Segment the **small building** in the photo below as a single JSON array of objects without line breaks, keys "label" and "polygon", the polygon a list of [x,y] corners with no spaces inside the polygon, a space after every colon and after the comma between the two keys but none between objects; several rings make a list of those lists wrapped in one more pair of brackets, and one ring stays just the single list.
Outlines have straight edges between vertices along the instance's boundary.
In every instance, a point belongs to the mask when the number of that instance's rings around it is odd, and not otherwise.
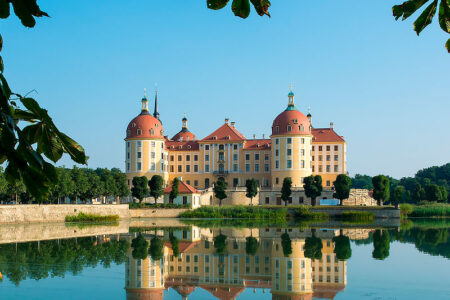
[{"label": "small building", "polygon": [[[188,184],[180,180],[178,190],[178,196],[173,200],[172,204],[183,205],[187,205],[193,209],[197,208],[201,206],[200,201],[200,192],[196,189]],[[169,199],[169,196],[172,190],[172,186],[170,185],[164,189],[164,203],[167,204],[171,203]]]}]

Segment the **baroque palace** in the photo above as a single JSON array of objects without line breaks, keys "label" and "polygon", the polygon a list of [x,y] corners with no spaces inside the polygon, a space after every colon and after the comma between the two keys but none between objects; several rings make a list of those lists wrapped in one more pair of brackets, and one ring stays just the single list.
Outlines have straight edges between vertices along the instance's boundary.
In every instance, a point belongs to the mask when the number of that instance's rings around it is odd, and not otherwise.
[{"label": "baroque palace", "polygon": [[223,125],[202,139],[198,139],[195,134],[189,131],[187,117],[182,118],[182,129],[171,138],[165,135],[159,112],[156,93],[153,116],[149,111],[149,102],[146,96],[142,99],[141,113],[130,122],[126,131],[126,155],[125,166],[129,186],[134,176],[146,176],[150,179],[155,174],[162,175],[166,186],[176,177],[196,189],[208,189],[220,176],[228,183],[228,187],[238,188],[244,186],[247,179],[253,178],[257,179],[260,187],[280,191],[284,177],[291,177],[293,189],[302,189],[303,179],[312,174],[322,176],[324,189],[331,189],[337,174],[346,173],[347,160],[346,155],[346,143],[343,137],[335,132],[332,123],[326,128],[313,127],[311,114],[306,115],[297,109],[294,102],[294,94],[291,89],[288,95],[288,106],[273,120],[270,138],[248,139],[236,129],[236,124],[227,118]]}]

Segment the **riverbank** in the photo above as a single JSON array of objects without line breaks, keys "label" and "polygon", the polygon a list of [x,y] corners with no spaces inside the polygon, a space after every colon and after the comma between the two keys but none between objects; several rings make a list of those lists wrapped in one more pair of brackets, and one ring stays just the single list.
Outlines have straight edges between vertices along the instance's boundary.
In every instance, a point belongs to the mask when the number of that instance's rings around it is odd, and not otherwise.
[{"label": "riverbank", "polygon": [[400,206],[401,214],[403,218],[430,218],[434,217],[441,218],[446,218],[450,217],[450,204],[446,203],[427,203],[423,204],[416,205],[408,204],[401,204]]}]

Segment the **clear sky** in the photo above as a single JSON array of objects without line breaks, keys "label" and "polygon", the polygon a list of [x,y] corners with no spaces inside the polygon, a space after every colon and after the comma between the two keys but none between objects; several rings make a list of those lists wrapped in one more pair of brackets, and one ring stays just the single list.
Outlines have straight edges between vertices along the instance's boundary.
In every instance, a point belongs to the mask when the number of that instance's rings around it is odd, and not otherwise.
[{"label": "clear sky", "polygon": [[[244,20],[233,16],[230,6],[220,11],[207,10],[205,1],[83,0],[73,1],[39,0],[40,7],[52,17],[39,19],[34,29],[24,28],[16,17],[0,21],[0,31],[4,38],[3,57],[9,82],[14,91],[24,94],[34,89],[39,93],[31,93],[50,113],[59,127],[84,146],[89,157],[89,167],[124,167],[124,140],[127,123],[139,113],[144,87],[152,93],[158,83],[160,112],[166,134],[173,135],[180,129],[183,112],[187,113],[190,130],[201,139],[221,125],[227,116],[246,137],[269,135],[273,119],[285,108],[290,84],[294,87],[297,107],[304,112],[311,106],[314,127],[326,127],[334,121],[336,131],[348,142],[348,169],[351,175],[358,173],[373,175],[383,173],[397,177],[413,175],[418,169],[450,162],[450,57],[443,46],[449,35],[440,30],[437,18],[418,38],[412,30],[412,20],[395,22],[390,8],[403,0],[368,1],[354,0],[329,0],[317,1],[273,0],[271,10],[272,18],[260,17],[253,11],[248,19]],[[61,164],[72,166],[70,159],[62,159]]]}]

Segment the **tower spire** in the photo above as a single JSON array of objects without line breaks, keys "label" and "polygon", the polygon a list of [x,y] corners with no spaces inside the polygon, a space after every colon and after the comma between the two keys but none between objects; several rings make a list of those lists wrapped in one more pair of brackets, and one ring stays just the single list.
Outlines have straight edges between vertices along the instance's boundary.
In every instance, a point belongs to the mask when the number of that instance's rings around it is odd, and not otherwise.
[{"label": "tower spire", "polygon": [[290,91],[288,95],[288,108],[286,109],[290,110],[294,110],[295,109],[294,98],[294,94],[292,90],[292,84],[290,84]]},{"label": "tower spire", "polygon": [[153,116],[157,119],[158,119],[159,121],[160,117],[158,110],[158,106],[157,93],[157,88],[155,83],[155,100],[154,111]]},{"label": "tower spire", "polygon": [[149,109],[148,108],[148,100],[146,94],[146,88],[144,88],[144,95],[142,99],[141,100],[142,106],[141,110],[141,114],[148,114]]},{"label": "tower spire", "polygon": [[187,120],[186,113],[184,113],[184,116],[182,120],[182,130],[186,131],[188,128],[187,124]]}]

